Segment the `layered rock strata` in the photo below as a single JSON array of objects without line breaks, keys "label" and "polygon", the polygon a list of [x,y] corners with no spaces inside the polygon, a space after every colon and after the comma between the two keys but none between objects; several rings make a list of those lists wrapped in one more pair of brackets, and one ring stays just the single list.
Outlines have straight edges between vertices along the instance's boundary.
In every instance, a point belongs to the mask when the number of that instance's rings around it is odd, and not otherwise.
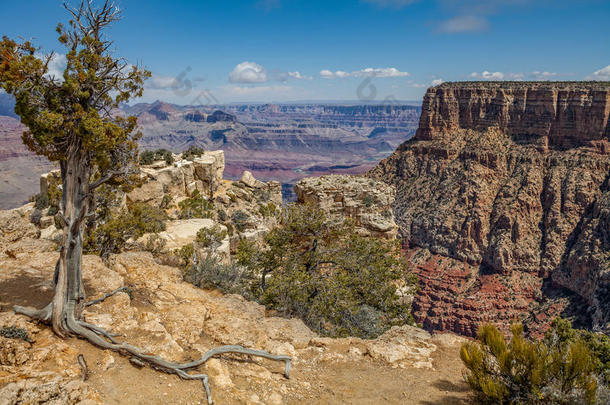
[{"label": "layered rock strata", "polygon": [[368,178],[344,175],[330,175],[326,176],[303,178],[295,186],[298,203],[312,204],[327,214],[332,220],[341,220],[348,218],[354,220],[357,231],[364,235],[378,236],[390,239],[395,239],[398,233],[398,228],[393,217],[391,204],[394,200],[395,192],[394,187],[379,181]]},{"label": "layered rock strata", "polygon": [[415,137],[401,145],[393,155],[380,163],[370,174],[398,187],[393,209],[412,265],[420,276],[422,287],[413,304],[416,316],[428,329],[449,330],[472,336],[481,322],[495,321],[505,327],[513,320],[525,320],[532,332],[543,331],[551,317],[572,312],[577,305],[588,308],[581,320],[592,327],[607,328],[609,320],[610,248],[608,181],[610,170],[610,83],[488,83],[470,82],[445,84],[429,89],[424,99],[420,126]]}]

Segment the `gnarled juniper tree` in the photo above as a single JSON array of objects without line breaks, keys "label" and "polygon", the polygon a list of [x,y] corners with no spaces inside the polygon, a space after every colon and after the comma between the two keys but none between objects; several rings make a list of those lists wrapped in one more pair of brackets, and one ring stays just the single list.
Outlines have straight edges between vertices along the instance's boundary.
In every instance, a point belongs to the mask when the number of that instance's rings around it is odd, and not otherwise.
[{"label": "gnarled juniper tree", "polygon": [[184,364],[173,363],[145,353],[136,347],[116,341],[111,333],[83,321],[82,311],[87,305],[82,276],[83,229],[87,216],[91,214],[95,190],[103,184],[114,185],[125,184],[135,174],[134,164],[137,160],[137,124],[135,116],[125,118],[112,113],[121,103],[142,95],[144,80],[150,76],[149,72],[112,55],[113,42],[104,36],[107,28],[120,18],[120,11],[110,0],[106,0],[98,7],[93,0],[82,0],[76,7],[63,3],[70,16],[69,25],[58,24],[59,42],[65,46],[67,65],[61,78],[50,76],[48,67],[54,55],[39,56],[39,51],[30,41],[18,42],[5,37],[0,43],[0,87],[16,98],[16,112],[27,129],[22,138],[29,149],[60,164],[63,193],[60,210],[63,232],[62,245],[54,276],[54,296],[52,302],[42,309],[16,307],[14,311],[51,324],[56,334],[62,337],[73,335],[85,338],[96,345],[131,355],[134,359],[187,379],[201,379],[211,401],[205,374],[188,374],[187,370],[197,367],[213,356],[221,353],[232,352],[261,356],[286,362],[286,376],[289,370],[290,360],[287,356],[273,356],[265,352],[247,349],[237,346],[224,346],[210,351],[200,360]]}]

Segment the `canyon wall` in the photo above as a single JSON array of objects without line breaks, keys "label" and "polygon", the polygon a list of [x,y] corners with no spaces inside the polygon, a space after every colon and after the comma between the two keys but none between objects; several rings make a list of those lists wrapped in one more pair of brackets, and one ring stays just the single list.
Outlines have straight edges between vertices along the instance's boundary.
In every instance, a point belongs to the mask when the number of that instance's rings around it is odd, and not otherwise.
[{"label": "canyon wall", "polygon": [[419,128],[414,138],[402,144],[392,156],[382,161],[370,174],[397,186],[394,211],[411,265],[419,275],[422,287],[413,304],[416,317],[427,329],[448,330],[473,336],[481,322],[493,321],[505,328],[514,320],[524,321],[530,333],[539,335],[548,325],[548,321],[557,315],[578,315],[576,321],[588,326],[608,328],[610,320],[610,261],[609,210],[610,134],[608,118],[610,110],[610,83],[517,83],[469,82],[448,83],[429,89],[424,99]]},{"label": "canyon wall", "polygon": [[[115,114],[136,116],[144,137],[139,142],[141,150],[165,148],[178,153],[192,146],[198,146],[208,150],[224,150],[226,154],[226,177],[237,180],[246,169],[263,181],[276,180],[282,182],[286,198],[294,199],[293,186],[300,178],[332,173],[361,174],[372,168],[375,163],[391,154],[399,144],[414,134],[419,120],[420,106],[404,105],[269,104],[181,106],[158,101],[154,103],[141,103],[130,106],[124,104]],[[13,114],[14,99],[0,92],[0,174],[4,181],[0,183],[0,209],[14,207],[24,202],[36,192],[38,175],[53,168],[47,160],[27,152],[20,138],[24,128],[17,121],[4,115]]]},{"label": "canyon wall", "polygon": [[[141,104],[123,108],[124,113],[136,115],[144,135],[140,141],[141,149],[167,148],[177,153],[192,145],[214,150],[223,149],[227,157],[226,176],[237,179],[245,169],[249,171],[263,181],[276,180],[286,184],[284,190],[291,191],[294,184],[303,177],[334,173],[349,174],[359,174],[371,169],[375,163],[391,154],[396,147],[414,134],[419,120],[420,107],[408,105],[335,105],[313,104],[260,104],[183,107],[160,102]],[[286,193],[285,198],[293,199],[294,195]]]},{"label": "canyon wall", "polygon": [[610,98],[607,85],[584,82],[566,82],[562,83],[544,82],[470,82],[466,83],[450,83],[429,89],[424,99],[419,127],[417,131],[417,138],[422,140],[440,138],[449,131],[461,128],[482,131],[495,126],[510,136],[516,142],[566,148],[582,146],[605,140],[610,136],[610,127],[608,119],[610,112]]},{"label": "canyon wall", "polygon": [[[21,138],[26,128],[15,118],[0,115],[0,209],[4,209],[18,206],[27,202],[29,197],[37,192],[39,184],[39,175],[53,169],[53,164],[44,157],[35,154],[27,149]],[[0,96],[0,105],[2,98]]]}]

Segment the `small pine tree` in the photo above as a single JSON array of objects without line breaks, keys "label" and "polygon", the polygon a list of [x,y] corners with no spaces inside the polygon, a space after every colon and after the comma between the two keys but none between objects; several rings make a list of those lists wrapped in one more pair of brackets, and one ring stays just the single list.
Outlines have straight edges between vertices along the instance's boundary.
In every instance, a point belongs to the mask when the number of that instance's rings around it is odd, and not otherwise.
[{"label": "small pine tree", "polygon": [[284,208],[280,219],[282,224],[266,235],[263,246],[257,246],[244,239],[240,243],[237,254],[238,262],[260,276],[260,282],[252,286],[253,294],[268,307],[286,315],[300,317],[310,327],[320,333],[331,336],[356,336],[373,339],[392,326],[412,322],[409,307],[400,301],[397,291],[397,284],[413,285],[414,279],[405,270],[406,266],[400,254],[399,246],[389,241],[358,235],[352,223],[331,223],[321,210],[308,205],[294,204]]},{"label": "small pine tree", "polygon": [[466,381],[475,392],[482,403],[495,404],[591,404],[595,403],[598,385],[594,357],[584,341],[577,339],[562,344],[548,345],[549,341],[530,341],[523,336],[523,327],[517,323],[511,327],[512,337],[508,343],[498,328],[490,324],[480,326],[478,334],[478,342],[467,343],[460,349],[460,356],[468,371],[464,374]]}]

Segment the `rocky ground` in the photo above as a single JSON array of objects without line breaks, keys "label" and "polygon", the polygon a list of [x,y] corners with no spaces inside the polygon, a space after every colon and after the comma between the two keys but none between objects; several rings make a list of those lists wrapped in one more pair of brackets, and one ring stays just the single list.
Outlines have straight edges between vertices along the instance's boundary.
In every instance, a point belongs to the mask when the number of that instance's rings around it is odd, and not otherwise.
[{"label": "rocky ground", "polygon": [[[118,340],[126,340],[168,359],[182,361],[196,358],[212,347],[225,344],[238,344],[294,357],[290,380],[283,377],[283,365],[274,362],[235,356],[224,356],[210,361],[200,370],[210,374],[215,403],[274,404],[320,403],[373,404],[382,403],[455,404],[470,403],[471,397],[461,377],[462,366],[458,354],[462,338],[449,334],[431,335],[420,329],[407,326],[393,329],[375,340],[321,338],[313,333],[299,320],[274,317],[261,306],[237,296],[199,289],[183,281],[180,269],[158,264],[150,253],[129,252],[111,256],[105,264],[98,256],[85,256],[83,266],[86,291],[93,299],[122,286],[128,286],[132,294],[120,293],[99,304],[86,308],[85,319],[119,334]],[[0,212],[0,328],[14,326],[27,329],[31,342],[0,337],[0,404],[27,403],[98,403],[195,404],[206,403],[200,382],[187,381],[146,368],[140,370],[119,354],[100,350],[81,340],[57,338],[48,327],[36,324],[11,312],[12,305],[43,306],[52,296],[51,277],[58,255],[54,242],[39,238],[40,230],[28,221],[28,208]],[[83,355],[88,367],[88,378],[82,382],[82,370],[77,361],[78,354]]]}]

